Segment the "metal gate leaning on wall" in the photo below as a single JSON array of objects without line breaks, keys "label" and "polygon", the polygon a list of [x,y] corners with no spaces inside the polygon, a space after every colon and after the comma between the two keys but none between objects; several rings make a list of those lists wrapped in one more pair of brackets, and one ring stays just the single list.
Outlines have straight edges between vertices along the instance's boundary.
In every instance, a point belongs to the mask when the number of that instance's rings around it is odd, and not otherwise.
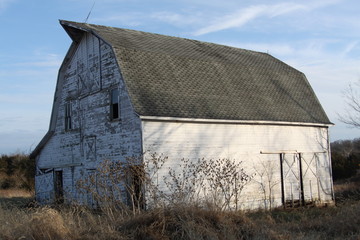
[{"label": "metal gate leaning on wall", "polygon": [[281,167],[282,199],[284,207],[295,207],[310,204],[319,204],[331,199],[333,200],[331,173],[330,164],[327,159],[326,152],[312,152],[310,153],[281,153],[280,155]]},{"label": "metal gate leaning on wall", "polygon": [[319,152],[301,153],[295,151],[291,152],[282,153],[266,152],[260,152],[263,154],[275,154],[279,156],[280,163],[281,187],[282,203],[285,208],[302,206],[310,204],[318,204],[329,200],[333,200],[333,196],[330,164],[327,159],[326,152]]}]

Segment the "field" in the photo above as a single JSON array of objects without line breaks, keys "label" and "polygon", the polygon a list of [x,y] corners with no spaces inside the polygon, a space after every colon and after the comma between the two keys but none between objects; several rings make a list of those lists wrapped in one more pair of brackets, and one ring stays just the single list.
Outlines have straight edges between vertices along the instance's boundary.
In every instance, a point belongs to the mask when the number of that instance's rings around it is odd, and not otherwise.
[{"label": "field", "polygon": [[23,191],[5,190],[0,192],[0,239],[355,239],[360,239],[360,176],[352,179],[335,184],[336,196],[336,206],[319,208],[312,207],[287,210],[281,209],[272,211],[242,212],[228,212],[209,209],[204,209],[194,206],[184,206],[178,205],[160,209],[155,209],[134,215],[129,211],[119,211],[115,209],[109,209],[105,212],[95,212],[83,207],[75,206],[36,207],[30,193]]}]

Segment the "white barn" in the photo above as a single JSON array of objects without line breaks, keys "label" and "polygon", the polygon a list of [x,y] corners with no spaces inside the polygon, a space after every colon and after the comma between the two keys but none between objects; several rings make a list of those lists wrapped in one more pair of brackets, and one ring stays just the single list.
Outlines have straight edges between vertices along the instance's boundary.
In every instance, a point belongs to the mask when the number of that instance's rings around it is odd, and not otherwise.
[{"label": "white barn", "polygon": [[240,205],[243,209],[267,207],[271,200],[273,206],[285,206],[290,202],[326,204],[334,203],[328,129],[332,125],[315,95],[304,74],[268,54],[205,42],[131,30],[61,20],[60,23],[73,41],[59,70],[49,131],[31,154],[36,160],[36,198],[41,203],[51,203],[61,197],[68,201],[76,200],[80,197],[75,182],[91,173],[102,160],[121,161],[128,157],[141,157],[146,163],[152,153],[161,153],[169,159],[164,170],[158,172],[159,185],[168,172],[168,166],[177,166],[181,159],[231,159],[242,162],[245,171],[254,177],[245,187],[239,199]]}]

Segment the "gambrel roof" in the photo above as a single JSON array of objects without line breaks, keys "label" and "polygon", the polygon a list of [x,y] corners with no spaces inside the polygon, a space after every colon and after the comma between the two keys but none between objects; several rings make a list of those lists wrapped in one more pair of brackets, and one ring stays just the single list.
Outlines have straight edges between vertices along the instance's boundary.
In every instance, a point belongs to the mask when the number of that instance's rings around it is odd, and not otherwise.
[{"label": "gambrel roof", "polygon": [[138,31],[60,20],[61,24],[75,42],[79,42],[84,32],[93,33],[111,45],[115,53],[121,73],[129,93],[135,111],[141,116],[167,117],[201,119],[234,120],[269,121],[331,124],[304,74],[268,54],[211,43]]}]

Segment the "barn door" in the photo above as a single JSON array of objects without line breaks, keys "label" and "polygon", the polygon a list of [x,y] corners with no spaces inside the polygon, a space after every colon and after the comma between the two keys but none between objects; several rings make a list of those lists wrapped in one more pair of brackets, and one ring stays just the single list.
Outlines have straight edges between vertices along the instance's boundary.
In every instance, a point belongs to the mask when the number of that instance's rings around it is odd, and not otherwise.
[{"label": "barn door", "polygon": [[55,202],[58,203],[62,203],[64,202],[63,187],[63,171],[55,171],[54,174],[54,182],[55,198]]},{"label": "barn door", "polygon": [[35,176],[36,198],[37,201],[43,204],[51,203],[53,200],[53,178],[54,176],[53,171],[49,171],[51,172],[44,173]]},{"label": "barn door", "polygon": [[303,198],[302,191],[302,186],[301,163],[300,161],[301,155],[296,153],[297,154],[280,154],[281,159],[282,183],[282,195],[284,207],[295,207],[300,206]]}]

